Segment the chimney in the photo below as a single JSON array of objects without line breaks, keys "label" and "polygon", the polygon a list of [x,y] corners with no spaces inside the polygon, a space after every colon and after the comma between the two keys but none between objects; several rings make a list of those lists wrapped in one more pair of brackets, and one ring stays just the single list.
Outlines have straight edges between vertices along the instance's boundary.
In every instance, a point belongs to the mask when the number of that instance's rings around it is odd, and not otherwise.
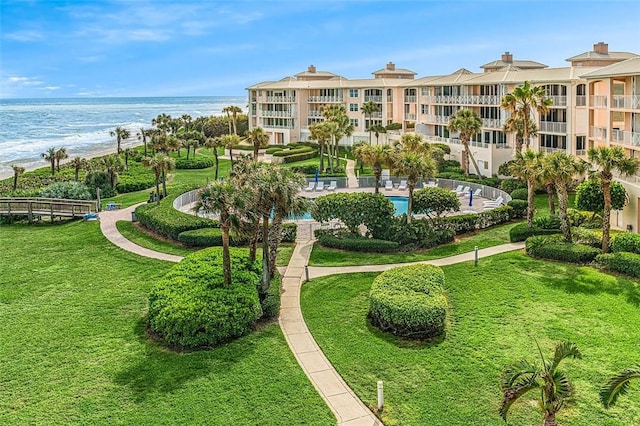
[{"label": "chimney", "polygon": [[513,63],[513,55],[509,52],[504,52],[506,53],[502,54],[501,59],[502,61],[510,64]]},{"label": "chimney", "polygon": [[391,70],[391,71],[395,70],[395,64],[393,62],[389,62],[386,67],[387,70]]},{"label": "chimney", "polygon": [[598,42],[600,43],[594,44],[593,50],[597,53],[604,54],[608,54],[608,44],[607,44],[603,42]]},{"label": "chimney", "polygon": [[316,67],[314,65],[310,65],[308,68],[308,72],[311,73],[316,73]]}]

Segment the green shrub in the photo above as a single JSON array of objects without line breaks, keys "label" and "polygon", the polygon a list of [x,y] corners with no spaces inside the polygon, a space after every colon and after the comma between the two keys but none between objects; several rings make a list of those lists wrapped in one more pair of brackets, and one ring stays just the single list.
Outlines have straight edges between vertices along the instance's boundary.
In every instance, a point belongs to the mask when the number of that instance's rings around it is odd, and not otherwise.
[{"label": "green shrub", "polygon": [[444,224],[454,230],[456,234],[461,234],[471,232],[480,229],[484,229],[499,224],[507,222],[511,219],[513,210],[509,205],[474,214],[467,214],[443,217],[442,221]]},{"label": "green shrub", "polygon": [[572,235],[572,239],[574,243],[582,244],[591,246],[597,248],[602,248],[602,230],[591,229],[579,227],[575,227],[571,229]]},{"label": "green shrub", "polygon": [[415,249],[423,249],[435,247],[439,245],[448,243],[453,241],[455,236],[454,230],[447,227],[435,227],[431,219],[414,219],[408,224],[405,215],[394,218],[389,230],[389,239],[396,242],[400,245],[399,249],[403,251],[407,251]]},{"label": "green shrub", "polygon": [[516,200],[528,200],[528,189],[526,188],[517,188],[510,193],[512,199]]},{"label": "green shrub", "polygon": [[397,242],[364,237],[360,236],[349,235],[337,236],[329,234],[320,234],[318,237],[318,243],[325,247],[350,251],[365,252],[375,252],[380,253],[393,252],[398,250],[399,246]]},{"label": "green shrub", "polygon": [[[201,229],[195,229],[182,232],[178,235],[178,241],[190,246],[199,247],[213,247],[222,246],[222,231],[218,228],[203,228]],[[281,225],[281,242],[295,242],[297,234],[297,224],[288,222]],[[230,245],[237,246],[248,245],[251,241],[231,233],[230,238]],[[260,226],[258,233],[258,242],[262,241],[262,229]]]},{"label": "green shrub", "polygon": [[530,237],[540,235],[549,235],[562,233],[560,229],[544,229],[536,226],[528,227],[526,223],[519,223],[511,228],[509,232],[510,242],[518,242],[527,240]]},{"label": "green shrub", "polygon": [[506,179],[501,181],[500,185],[500,189],[510,194],[512,192],[517,189],[523,188],[526,189],[527,187],[527,183],[523,181],[516,179]]},{"label": "green shrub", "polygon": [[155,177],[153,172],[140,166],[131,166],[130,164],[129,172],[124,173],[119,176],[116,186],[117,193],[129,193],[144,190],[153,187],[155,184]]},{"label": "green shrub", "polygon": [[528,205],[528,201],[522,200],[517,199],[515,200],[511,200],[506,204],[512,208],[512,219],[516,219],[525,217]]},{"label": "green shrub", "polygon": [[285,148],[282,146],[276,146],[274,147],[270,147],[265,150],[265,154],[269,154],[270,155],[276,152],[281,151]]},{"label": "green shrub", "polygon": [[260,295],[260,301],[263,313],[262,319],[269,319],[276,318],[279,314],[281,302],[281,297],[282,277],[277,271],[270,283],[269,289],[265,293]]},{"label": "green shrub", "polygon": [[554,260],[572,263],[588,263],[594,261],[597,255],[601,254],[601,250],[590,246],[580,244],[570,243],[563,241],[561,236],[533,236],[526,239],[525,248],[527,254],[533,257],[545,259]]},{"label": "green shrub", "polygon": [[460,208],[460,201],[456,193],[445,188],[435,187],[429,187],[414,191],[413,196],[413,204],[412,208],[414,213],[419,214],[426,214],[438,216],[451,211],[458,211]]},{"label": "green shrub", "polygon": [[447,315],[448,303],[444,287],[445,279],[444,274],[440,268],[432,265],[413,265],[405,267],[399,267],[384,272],[375,278],[370,291],[370,298],[369,317],[372,323],[384,331],[389,331],[398,336],[412,338],[432,338],[444,334]]},{"label": "green shrub", "polygon": [[179,234],[185,231],[204,228],[213,228],[219,226],[217,221],[210,219],[197,217],[191,214],[184,213],[177,210],[173,207],[173,202],[177,197],[190,189],[195,189],[192,187],[174,188],[171,193],[159,203],[147,204],[142,205],[136,208],[135,212],[137,220],[145,227],[161,235],[174,240],[178,240]]},{"label": "green shrub", "polygon": [[[584,226],[591,229],[602,228],[602,220],[600,216],[591,212],[574,209],[568,209],[567,213],[571,226],[576,227]],[[597,224],[597,226],[592,226],[593,223]]]},{"label": "green shrub", "polygon": [[611,244],[611,250],[614,252],[629,252],[637,254],[640,254],[640,235],[632,233],[627,232],[623,232],[615,235],[612,239]]},{"label": "green shrub", "polygon": [[214,346],[247,333],[251,330],[262,312],[256,288],[260,281],[260,262],[249,263],[246,251],[232,249],[232,270],[233,284],[227,287],[223,285],[222,255],[221,249],[215,248],[202,250],[190,255],[171,269],[167,273],[153,288],[149,297],[148,325],[151,330],[171,346],[181,348],[196,348]]},{"label": "green shrub", "polygon": [[542,216],[538,216],[533,219],[533,225],[543,229],[560,229],[561,225],[561,218],[557,215],[544,215]]},{"label": "green shrub", "polygon": [[88,186],[82,183],[73,181],[69,181],[65,182],[58,182],[50,184],[41,191],[38,196],[45,198],[74,199],[72,200],[90,200],[93,198],[91,194]]},{"label": "green shrub", "polygon": [[316,152],[313,148],[303,146],[296,148],[292,149],[282,150],[272,153],[274,157],[286,157],[299,154],[305,153]]},{"label": "green shrub", "polygon": [[300,173],[305,175],[314,176],[315,174],[318,170],[318,165],[314,165],[308,164],[307,165],[303,165],[293,166],[291,168],[292,171]]},{"label": "green shrub", "polygon": [[625,252],[614,252],[616,253],[601,254],[596,257],[597,262],[606,269],[612,271],[636,278],[640,278],[640,255],[635,253]]},{"label": "green shrub", "polygon": [[314,151],[308,151],[282,157],[285,164],[308,160],[314,158],[318,154]]},{"label": "green shrub", "polygon": [[203,169],[215,166],[214,165],[214,160],[210,158],[204,157],[196,157],[194,158],[189,158],[188,160],[185,158],[179,158],[175,160],[176,169]]}]

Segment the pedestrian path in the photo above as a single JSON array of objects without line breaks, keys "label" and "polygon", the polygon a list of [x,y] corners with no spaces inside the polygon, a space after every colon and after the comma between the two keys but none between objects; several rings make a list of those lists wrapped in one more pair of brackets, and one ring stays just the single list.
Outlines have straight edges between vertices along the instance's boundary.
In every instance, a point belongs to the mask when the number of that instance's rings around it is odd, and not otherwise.
[{"label": "pedestrian path", "polygon": [[346,159],[346,166],[345,170],[347,177],[347,187],[350,188],[355,188],[359,187],[359,182],[356,176],[355,171],[355,167],[356,163],[354,160]]}]

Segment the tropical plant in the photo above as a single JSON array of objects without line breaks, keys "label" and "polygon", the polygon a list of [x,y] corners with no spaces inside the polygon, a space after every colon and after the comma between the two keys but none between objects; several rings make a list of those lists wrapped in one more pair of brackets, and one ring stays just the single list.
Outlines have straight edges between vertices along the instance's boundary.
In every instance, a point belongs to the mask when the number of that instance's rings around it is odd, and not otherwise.
[{"label": "tropical plant", "polygon": [[168,115],[164,113],[160,114],[155,118],[151,120],[152,124],[152,125],[156,126],[156,128],[166,133],[171,131],[172,123],[173,120],[170,115]]},{"label": "tropical plant", "polygon": [[55,151],[56,168],[56,172],[60,172],[60,161],[68,158],[68,154],[65,147],[62,147]]},{"label": "tropical plant", "polygon": [[214,179],[217,180],[218,178],[219,167],[219,163],[218,148],[224,146],[221,137],[208,137],[205,141],[204,147],[211,148],[214,156],[215,164],[215,172]]},{"label": "tropical plant", "polygon": [[87,169],[88,165],[88,161],[86,159],[78,157],[76,157],[70,161],[71,164],[74,168],[74,178],[77,183],[79,180],[79,174],[80,170]]},{"label": "tropical plant", "polygon": [[[525,120],[521,113],[514,113],[507,118],[503,127],[503,131],[506,133],[515,133],[516,152],[521,152],[525,137],[525,132],[529,137],[533,137],[537,136],[538,129],[536,123],[530,120]],[[525,131],[524,125],[528,126],[528,129]]]},{"label": "tropical plant", "polygon": [[623,369],[617,374],[609,378],[607,382],[600,390],[599,394],[601,402],[605,408],[609,408],[615,405],[619,397],[625,395],[629,389],[631,380],[640,379],[640,364]]},{"label": "tropical plant", "polygon": [[601,183],[604,198],[603,215],[603,228],[602,249],[603,253],[609,252],[610,228],[610,215],[612,207],[611,192],[611,184],[613,177],[613,172],[615,171],[624,176],[633,175],[640,167],[640,160],[636,158],[630,158],[626,156],[623,148],[615,146],[613,147],[606,147],[590,148],[587,153],[589,161],[600,169],[592,173],[599,178]]},{"label": "tropical plant", "polygon": [[532,86],[527,80],[523,84],[515,88],[512,92],[505,95],[501,101],[501,107],[511,113],[514,118],[510,127],[517,135],[519,131],[522,136],[522,140],[527,148],[529,148],[530,142],[530,136],[534,134],[535,124],[532,125],[532,114],[534,110],[540,115],[547,114],[550,107],[553,103],[551,99],[546,97],[545,90],[541,87]]},{"label": "tropical plant", "polygon": [[231,105],[232,106],[223,107],[222,112],[227,114],[227,117],[230,118],[232,126],[233,126],[233,133],[234,135],[238,135],[237,128],[237,120],[238,114],[242,113],[242,109],[241,108],[237,106]]},{"label": "tropical plant", "polygon": [[371,118],[374,113],[382,111],[380,105],[372,101],[367,101],[362,104],[361,109],[362,112],[368,120],[367,121],[369,124],[367,129],[369,133],[369,145],[371,145],[371,137],[372,131]]},{"label": "tropical plant", "polygon": [[507,415],[513,404],[521,397],[530,391],[535,390],[540,391],[538,403],[542,411],[545,426],[557,426],[556,415],[561,409],[572,397],[574,390],[573,386],[566,374],[558,369],[560,362],[567,358],[581,359],[582,355],[575,343],[567,341],[561,342],[556,345],[553,359],[546,360],[539,345],[536,340],[541,364],[531,363],[525,359],[506,367],[502,374],[500,387],[504,397],[499,412],[502,418],[506,421]]},{"label": "tropical plant", "polygon": [[380,143],[379,142],[379,137],[380,133],[386,133],[386,127],[380,124],[375,124],[369,127],[369,132],[373,132],[376,138],[376,144]]},{"label": "tropical plant", "polygon": [[[331,140],[334,124],[327,122],[319,122],[313,124],[309,126],[310,135],[309,136],[310,139],[317,141],[319,148],[320,159],[319,168],[319,172],[324,172],[324,150],[328,145]],[[330,159],[332,157],[329,155]]]},{"label": "tropical plant", "polygon": [[102,157],[99,161],[99,166],[107,173],[111,187],[115,189],[118,179],[119,173],[123,171],[123,165],[120,156],[116,154],[113,154]]},{"label": "tropical plant", "polygon": [[401,150],[405,152],[409,152],[413,153],[422,154],[430,152],[432,148],[429,144],[425,142],[421,135],[416,133],[406,133],[401,136],[401,138],[395,145],[396,150]]},{"label": "tropical plant", "polygon": [[407,186],[409,194],[407,213],[407,222],[411,224],[413,201],[413,196],[414,190],[420,178],[427,180],[436,175],[436,168],[435,161],[430,157],[419,153],[408,151],[403,151],[392,156],[391,167],[395,174],[407,177]]},{"label": "tropical plant", "polygon": [[[578,210],[593,212],[594,214],[602,214],[604,210],[604,196],[600,179],[593,177],[579,184],[576,188],[575,206]],[[625,188],[620,182],[612,181],[610,185],[611,199],[611,206],[612,210],[620,210],[627,204],[627,196]]]},{"label": "tropical plant", "polygon": [[269,136],[265,133],[263,128],[259,127],[255,127],[248,131],[247,131],[245,135],[253,146],[253,158],[257,161],[259,149],[264,148],[268,145],[269,141]]},{"label": "tropical plant", "polygon": [[172,170],[175,166],[175,160],[163,154],[157,154],[152,157],[143,157],[142,162],[143,166],[147,167],[153,170],[155,178],[155,182],[157,198],[157,202],[159,205],[161,197],[160,196],[160,189],[159,185],[161,178],[163,185],[163,196],[166,196],[166,181],[165,176],[166,172]]},{"label": "tropical plant", "polygon": [[115,136],[116,137],[117,147],[117,153],[120,154],[122,150],[121,149],[121,142],[124,140],[128,139],[130,136],[130,131],[120,126],[118,126],[114,131],[110,131],[110,136],[114,137]]},{"label": "tropical plant", "polygon": [[538,152],[528,149],[523,153],[516,153],[515,159],[511,164],[509,169],[512,175],[521,179],[527,182],[528,195],[527,220],[528,227],[532,226],[533,217],[535,213],[535,207],[534,198],[536,185],[542,172],[542,160],[544,156],[544,152]]},{"label": "tropical plant", "polygon": [[[322,114],[326,121],[333,123],[332,128],[330,126],[333,149],[333,153],[336,163],[338,162],[338,146],[339,142],[343,137],[352,135],[355,127],[352,125],[345,108],[344,105],[336,104],[330,104],[324,106],[322,109]],[[329,166],[332,174],[334,170],[332,156],[330,154],[329,161]]]},{"label": "tropical plant", "polygon": [[478,176],[478,177],[482,177],[478,166],[470,150],[469,145],[471,138],[480,132],[482,127],[482,119],[473,111],[465,109],[462,109],[457,111],[455,115],[450,118],[448,128],[450,132],[459,133],[459,137],[462,144],[463,144],[466,155],[463,159],[463,169],[466,176],[469,176],[469,160],[471,160]]},{"label": "tropical plant", "polygon": [[224,146],[229,150],[229,154],[231,163],[231,169],[233,170],[234,165],[233,154],[233,147],[241,142],[241,138],[235,134],[228,134],[223,136],[222,135],[221,141],[223,146]]},{"label": "tropical plant", "polygon": [[391,147],[388,145],[379,145],[373,146],[370,145],[362,147],[360,151],[360,158],[362,159],[363,163],[371,166],[375,177],[375,193],[379,193],[379,182],[381,178],[383,167],[389,164],[393,153]]},{"label": "tropical plant", "polygon": [[16,191],[17,189],[18,180],[18,176],[24,173],[25,172],[25,168],[20,166],[14,165],[10,166],[12,167],[14,173],[13,184],[13,191]]},{"label": "tropical plant", "polygon": [[41,157],[46,161],[50,162],[51,172],[52,176],[55,175],[55,170],[56,172],[55,165],[56,155],[56,151],[55,147],[50,147],[46,152],[42,153],[41,152]]},{"label": "tropical plant", "polygon": [[148,153],[147,152],[147,137],[151,135],[150,134],[153,129],[148,129],[140,128],[139,133],[138,131],[137,136],[138,140],[142,141],[143,145],[143,156],[146,157]]}]

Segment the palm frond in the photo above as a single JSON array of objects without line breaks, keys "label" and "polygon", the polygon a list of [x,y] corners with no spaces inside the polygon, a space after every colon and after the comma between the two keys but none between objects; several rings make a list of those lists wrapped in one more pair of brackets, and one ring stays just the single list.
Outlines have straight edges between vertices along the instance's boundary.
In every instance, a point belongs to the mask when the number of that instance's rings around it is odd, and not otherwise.
[{"label": "palm frond", "polygon": [[552,371],[556,369],[561,361],[566,358],[570,357],[576,359],[582,359],[582,355],[575,343],[568,341],[564,341],[557,344],[555,349],[554,356],[551,367]]},{"label": "palm frond", "polygon": [[555,394],[556,399],[561,400],[565,400],[571,398],[574,392],[574,388],[573,385],[566,374],[563,372],[557,371],[552,372],[552,379],[554,384]]},{"label": "palm frond", "polygon": [[637,365],[630,367],[623,370],[609,379],[607,383],[601,388],[599,393],[600,399],[604,407],[608,408],[615,405],[619,396],[626,394],[630,386],[630,381],[633,379],[640,379],[640,365]]},{"label": "palm frond", "polygon": [[529,381],[523,383],[519,386],[515,387],[511,387],[503,390],[504,397],[500,407],[499,412],[500,416],[506,421],[507,415],[512,405],[522,396],[528,392],[535,389],[539,388],[539,384],[536,382],[535,378],[531,377]]},{"label": "palm frond", "polygon": [[532,364],[525,360],[521,360],[511,365],[506,367],[501,376],[501,380],[500,385],[502,393],[511,388],[522,386],[524,384],[529,383],[533,380],[534,382],[538,377],[538,369],[536,365]]}]

